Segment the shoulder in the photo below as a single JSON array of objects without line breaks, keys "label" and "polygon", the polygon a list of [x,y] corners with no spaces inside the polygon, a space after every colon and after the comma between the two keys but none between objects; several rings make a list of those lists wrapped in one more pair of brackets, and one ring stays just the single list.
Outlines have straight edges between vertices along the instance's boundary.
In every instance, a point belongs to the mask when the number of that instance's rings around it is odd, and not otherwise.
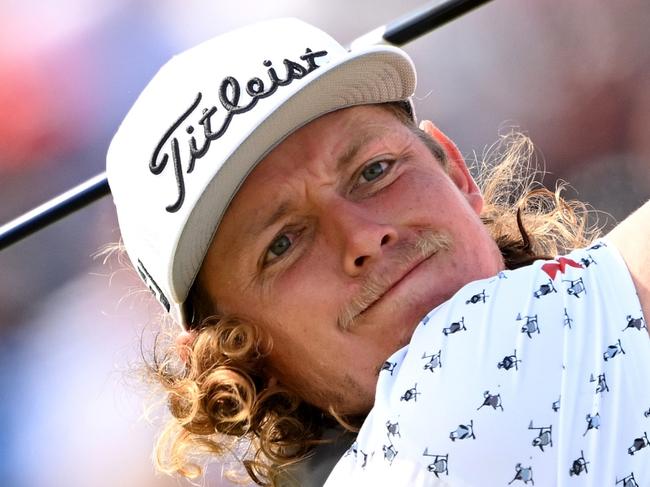
[{"label": "shoulder", "polygon": [[[356,442],[338,464],[334,477],[347,485],[353,474],[366,481],[374,475],[383,480],[392,475],[411,478],[410,486],[435,481],[439,475],[453,477],[454,485],[476,485],[481,476],[476,467],[477,457],[489,470],[491,479],[517,478],[520,448],[530,447],[530,420],[551,423],[557,419],[564,381],[582,384],[576,391],[562,395],[566,421],[581,424],[570,412],[583,410],[576,402],[589,399],[603,363],[625,351],[627,357],[645,345],[636,340],[635,321],[630,324],[627,315],[638,316],[639,306],[632,282],[621,257],[613,246],[606,242],[597,242],[591,246],[551,260],[534,262],[530,266],[467,284],[448,301],[434,309],[422,320],[408,346],[392,355],[379,375],[375,406],[361,429]],[[536,470],[550,472],[557,467],[550,458],[535,463]],[[495,454],[493,446],[495,440],[509,447]],[[611,347],[601,351],[601,344],[620,344],[621,352]]]},{"label": "shoulder", "polygon": [[411,343],[424,340],[434,334],[463,336],[465,332],[476,326],[489,326],[492,332],[505,321],[522,321],[527,314],[536,313],[547,315],[555,309],[562,311],[575,305],[602,306],[612,306],[617,303],[604,297],[627,296],[634,304],[637,300],[632,278],[615,245],[605,240],[600,240],[583,249],[577,249],[566,255],[549,260],[539,260],[519,269],[502,271],[498,275],[469,283],[463,287],[450,299],[433,310],[424,317],[413,336]]},{"label": "shoulder", "polygon": [[606,240],[615,245],[625,262],[635,286],[645,317],[650,316],[650,200],[618,225],[606,236]]}]

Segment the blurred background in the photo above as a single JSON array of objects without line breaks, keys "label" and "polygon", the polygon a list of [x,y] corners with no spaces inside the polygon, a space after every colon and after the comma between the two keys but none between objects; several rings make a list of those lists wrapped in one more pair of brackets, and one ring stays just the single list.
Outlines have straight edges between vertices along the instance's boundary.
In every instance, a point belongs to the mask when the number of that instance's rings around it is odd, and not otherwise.
[{"label": "blurred background", "polygon": [[[531,136],[545,162],[550,186],[557,177],[570,181],[578,197],[611,214],[610,226],[650,197],[650,3],[645,0],[574,0],[570,2],[497,0],[406,46],[420,72],[416,101],[419,116],[432,119],[455,140],[464,154],[482,153],[507,128],[516,125]],[[0,253],[0,485],[13,487],[148,486],[186,485],[190,483],[155,475],[149,456],[159,423],[147,421],[143,413],[152,400],[130,371],[139,361],[139,339],[152,311],[142,299],[123,298],[135,281],[127,272],[113,272],[92,256],[105,244],[120,239],[111,199],[107,198]],[[295,16],[319,26],[344,43],[427,3],[410,0],[247,1],[191,0],[57,0],[0,0],[0,224],[102,171],[106,150],[114,130],[152,74],[173,54],[218,33],[265,18]],[[211,471],[209,485],[223,485],[218,466]]]}]

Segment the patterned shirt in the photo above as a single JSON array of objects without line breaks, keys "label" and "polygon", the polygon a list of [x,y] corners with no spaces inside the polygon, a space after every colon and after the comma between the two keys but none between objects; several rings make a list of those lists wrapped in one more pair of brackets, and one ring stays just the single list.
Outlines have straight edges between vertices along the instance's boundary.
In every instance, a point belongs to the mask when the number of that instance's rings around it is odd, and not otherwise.
[{"label": "patterned shirt", "polygon": [[551,261],[543,261],[466,285],[451,299],[430,312],[418,325],[409,345],[393,354],[385,363],[379,376],[375,405],[363,425],[355,442],[340,460],[326,482],[326,487],[358,485],[415,486],[563,486],[623,487],[650,486],[650,341],[639,299],[624,261],[610,242],[603,241]]}]

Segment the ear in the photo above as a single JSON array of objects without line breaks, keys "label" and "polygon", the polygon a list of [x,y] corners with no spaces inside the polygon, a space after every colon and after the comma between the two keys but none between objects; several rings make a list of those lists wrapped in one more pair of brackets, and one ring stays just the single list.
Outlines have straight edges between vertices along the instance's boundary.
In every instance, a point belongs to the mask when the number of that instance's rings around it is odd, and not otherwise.
[{"label": "ear", "polygon": [[471,206],[479,215],[483,206],[483,197],[477,185],[469,171],[463,157],[455,144],[439,129],[430,120],[424,120],[419,124],[419,128],[435,140],[436,140],[446,153],[449,162],[448,173],[450,178],[465,196]]},{"label": "ear", "polygon": [[193,343],[197,336],[197,331],[182,331],[175,337],[176,350],[179,356],[184,363],[188,363],[191,348]]}]

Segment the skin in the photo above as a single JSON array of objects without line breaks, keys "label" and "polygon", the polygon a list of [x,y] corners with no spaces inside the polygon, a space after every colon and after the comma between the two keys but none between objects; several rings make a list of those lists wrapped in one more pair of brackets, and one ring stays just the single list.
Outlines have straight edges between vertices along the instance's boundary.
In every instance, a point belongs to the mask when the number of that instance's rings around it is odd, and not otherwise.
[{"label": "skin", "polygon": [[[419,126],[443,148],[448,160],[447,171],[417,135],[388,111],[374,105],[340,110],[319,118],[293,133],[264,158],[244,182],[225,214],[198,277],[222,312],[238,315],[262,327],[273,339],[267,374],[322,409],[332,407],[340,414],[365,413],[372,407],[379,368],[392,353],[407,344],[421,317],[470,281],[491,276],[504,268],[500,252],[479,218],[483,199],[456,146],[429,121]],[[414,253],[414,243],[424,235],[441,236],[445,245],[432,247],[425,255]],[[348,323],[344,318],[346,308],[355,317]],[[364,290],[368,282],[373,283],[374,293]]]},{"label": "skin", "polygon": [[[627,266],[635,286],[647,324],[647,320],[650,315],[650,200],[629,216],[609,233],[606,238],[615,244],[622,256]],[[650,333],[650,328],[645,327]]]}]

